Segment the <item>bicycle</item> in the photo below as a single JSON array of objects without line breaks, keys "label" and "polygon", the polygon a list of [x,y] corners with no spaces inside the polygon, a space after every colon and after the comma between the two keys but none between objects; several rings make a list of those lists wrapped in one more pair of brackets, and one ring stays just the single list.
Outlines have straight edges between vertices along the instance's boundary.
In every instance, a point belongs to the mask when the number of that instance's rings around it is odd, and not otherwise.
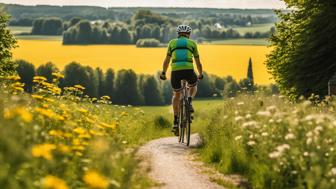
[{"label": "bicycle", "polygon": [[187,82],[184,80],[181,81],[182,87],[182,96],[180,102],[180,111],[178,129],[179,130],[178,133],[179,133],[178,140],[179,143],[185,143],[185,139],[186,141],[186,145],[189,146],[190,144],[191,125],[193,117],[191,114],[190,109],[190,104],[188,99],[188,95]]}]

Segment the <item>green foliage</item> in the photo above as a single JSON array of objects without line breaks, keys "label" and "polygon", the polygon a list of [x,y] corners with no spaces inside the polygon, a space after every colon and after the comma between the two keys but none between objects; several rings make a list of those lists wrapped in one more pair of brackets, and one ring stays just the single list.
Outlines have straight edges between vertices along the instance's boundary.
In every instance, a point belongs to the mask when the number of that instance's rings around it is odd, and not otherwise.
[{"label": "green foliage", "polygon": [[112,69],[108,69],[105,74],[104,84],[103,85],[104,91],[104,95],[106,95],[110,97],[113,103],[114,99],[114,86],[115,74],[113,70]]},{"label": "green foliage", "polygon": [[10,32],[7,27],[7,23],[9,18],[7,15],[6,16],[0,7],[0,42],[1,46],[0,51],[0,76],[6,75],[14,72],[15,70],[15,63],[11,61],[12,55],[11,50],[16,47],[16,41],[13,36]]},{"label": "green foliage", "polygon": [[163,100],[162,95],[159,88],[157,80],[153,77],[155,76],[150,76],[144,81],[143,85],[143,89],[144,103],[147,105],[152,106],[156,105],[157,106],[165,104],[163,102]]},{"label": "green foliage", "polygon": [[154,117],[154,125],[159,128],[171,128],[172,123],[165,117],[161,116],[158,116]]},{"label": "green foliage", "polygon": [[160,41],[156,40],[158,39],[154,39],[148,38],[150,39],[140,39],[136,42],[136,46],[139,47],[159,47],[160,45]]},{"label": "green foliage", "polygon": [[335,43],[330,42],[336,40],[336,13],[335,11],[336,5],[335,1],[331,0],[322,1],[316,0],[310,1],[285,1],[289,6],[293,8],[290,13],[277,12],[282,21],[276,25],[277,31],[271,38],[272,45],[274,49],[269,56],[266,64],[269,71],[271,73],[283,92],[288,95],[298,96],[303,95],[307,97],[314,93],[322,96],[327,95],[327,86],[328,80],[336,73],[335,58],[336,58]]},{"label": "green foliage", "polygon": [[133,70],[122,70],[118,71],[117,76],[115,82],[115,88],[117,89],[115,92],[115,98],[114,102],[117,104],[132,105],[140,105],[140,94],[137,87],[137,76]]},{"label": "green foliage", "polygon": [[57,69],[56,65],[51,62],[49,62],[43,65],[40,65],[36,70],[36,75],[45,77],[46,79],[47,77],[47,82],[52,83],[53,79],[52,73],[59,72],[58,67]]},{"label": "green foliage", "polygon": [[31,33],[34,35],[61,35],[63,32],[63,21],[59,18],[40,18],[35,20],[34,19],[32,31]]},{"label": "green foliage", "polygon": [[216,166],[219,171],[225,174],[239,174],[245,176],[252,185],[253,188],[260,189],[308,188],[325,189],[330,189],[334,188],[335,170],[334,162],[336,161],[335,151],[336,145],[334,138],[336,131],[334,127],[330,127],[335,118],[334,110],[336,103],[327,99],[315,106],[309,101],[305,101],[295,104],[281,96],[266,97],[261,95],[246,95],[225,101],[219,105],[217,109],[198,115],[200,120],[196,122],[202,139],[203,139],[203,145],[199,151],[203,160]]},{"label": "green foliage", "polygon": [[25,84],[24,88],[25,90],[26,91],[31,93],[32,91],[33,83],[33,79],[36,74],[35,71],[35,66],[32,64],[26,61],[22,60],[18,60],[14,62],[18,65],[16,69],[16,70],[18,74],[21,79],[21,82]]}]

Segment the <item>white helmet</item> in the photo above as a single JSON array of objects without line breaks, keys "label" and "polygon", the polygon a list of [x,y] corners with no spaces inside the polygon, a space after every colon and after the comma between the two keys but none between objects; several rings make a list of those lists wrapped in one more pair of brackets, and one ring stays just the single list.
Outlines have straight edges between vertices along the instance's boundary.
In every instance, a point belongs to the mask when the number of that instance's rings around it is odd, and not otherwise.
[{"label": "white helmet", "polygon": [[191,33],[192,32],[192,28],[190,26],[186,25],[179,25],[177,28],[177,33]]}]

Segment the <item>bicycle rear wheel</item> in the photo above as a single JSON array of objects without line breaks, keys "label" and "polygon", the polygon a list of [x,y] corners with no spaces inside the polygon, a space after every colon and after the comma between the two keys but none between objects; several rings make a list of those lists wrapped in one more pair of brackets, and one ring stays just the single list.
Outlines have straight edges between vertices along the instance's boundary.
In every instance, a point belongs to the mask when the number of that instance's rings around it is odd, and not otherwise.
[{"label": "bicycle rear wheel", "polygon": [[183,124],[184,120],[183,105],[183,104],[182,100],[180,104],[180,108],[179,123],[178,127],[179,131],[178,142],[181,143],[183,143],[184,133],[184,129],[182,128],[184,128]]},{"label": "bicycle rear wheel", "polygon": [[186,118],[185,129],[186,145],[188,146],[190,145],[190,141],[191,127],[191,116],[189,102],[187,102],[185,107],[186,113]]}]

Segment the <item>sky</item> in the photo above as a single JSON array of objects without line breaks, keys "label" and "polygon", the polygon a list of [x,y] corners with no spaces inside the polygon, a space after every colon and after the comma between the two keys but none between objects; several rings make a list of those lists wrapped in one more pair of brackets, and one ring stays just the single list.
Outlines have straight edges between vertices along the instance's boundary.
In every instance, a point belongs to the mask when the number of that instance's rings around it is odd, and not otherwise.
[{"label": "sky", "polygon": [[16,4],[33,5],[39,4],[50,5],[91,5],[105,7],[196,7],[219,8],[247,8],[251,9],[260,8],[270,8],[274,9],[285,8],[284,3],[280,0],[0,0],[0,3]]}]

